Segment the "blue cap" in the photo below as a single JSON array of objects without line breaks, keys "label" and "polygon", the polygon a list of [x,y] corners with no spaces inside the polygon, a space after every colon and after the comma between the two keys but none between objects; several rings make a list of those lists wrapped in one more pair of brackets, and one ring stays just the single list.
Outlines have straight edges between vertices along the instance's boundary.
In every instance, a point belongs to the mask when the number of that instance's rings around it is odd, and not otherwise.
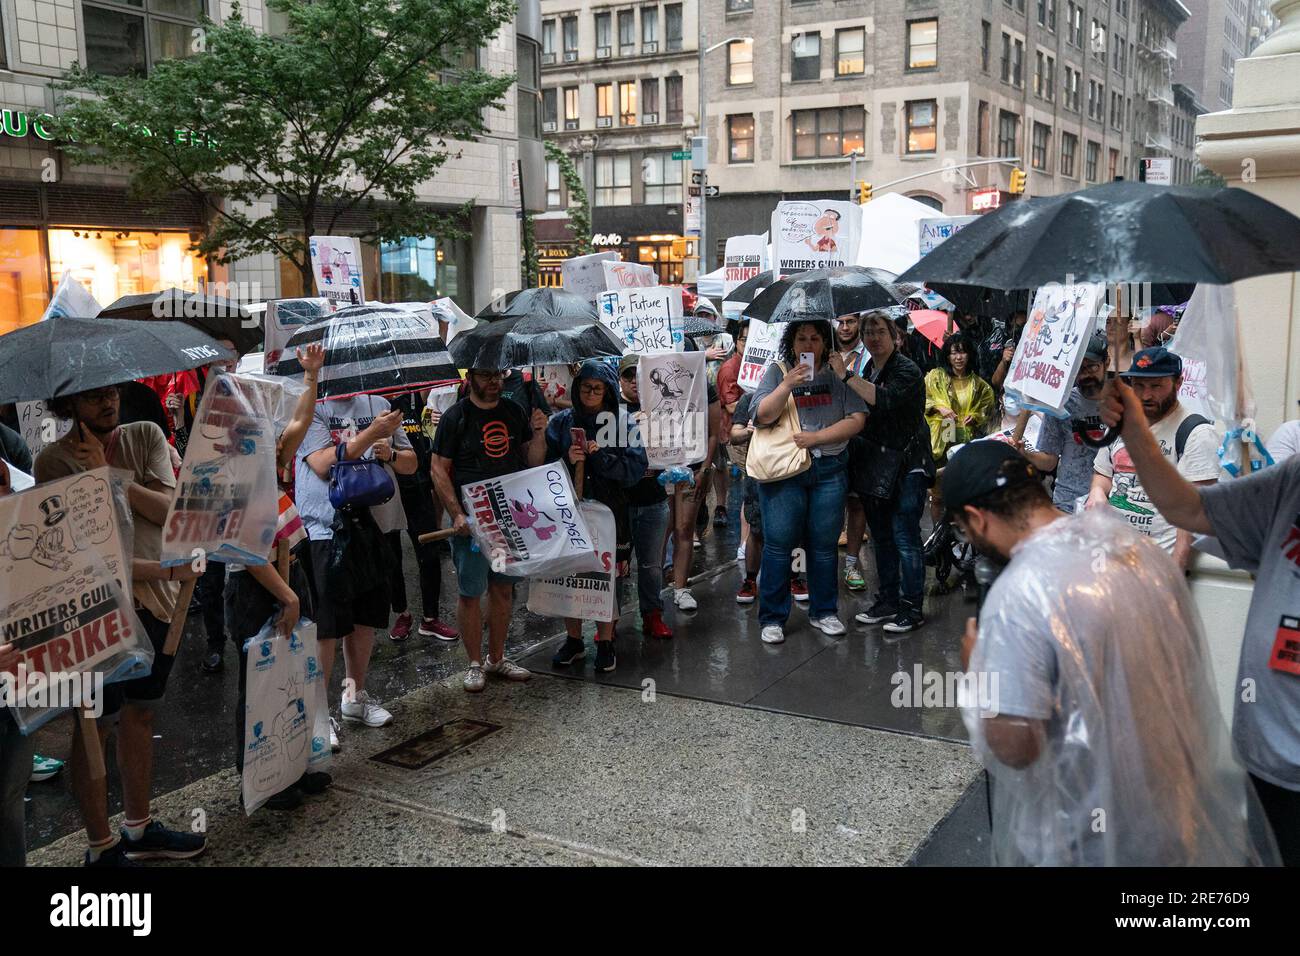
[{"label": "blue cap", "polygon": [[1165,377],[1178,378],[1182,373],[1183,364],[1181,357],[1162,346],[1139,350],[1134,354],[1131,368],[1122,376],[1126,378],[1139,377]]}]

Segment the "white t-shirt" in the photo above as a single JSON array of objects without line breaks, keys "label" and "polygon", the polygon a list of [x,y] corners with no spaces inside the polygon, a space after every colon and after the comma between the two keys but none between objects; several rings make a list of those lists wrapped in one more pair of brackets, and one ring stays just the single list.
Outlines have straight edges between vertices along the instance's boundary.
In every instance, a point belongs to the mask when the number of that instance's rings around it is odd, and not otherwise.
[{"label": "white t-shirt", "polygon": [[1284,423],[1275,431],[1266,443],[1266,448],[1276,464],[1280,464],[1300,450],[1300,420],[1293,420]]},{"label": "white t-shirt", "polygon": [[[1127,519],[1134,530],[1152,537],[1166,552],[1173,553],[1177,530],[1158,513],[1142,485],[1123,440],[1119,440],[1098,452],[1094,466],[1095,472],[1112,479],[1112,485],[1109,501],[1112,508]],[[1178,427],[1192,411],[1180,404],[1151,429],[1165,457],[1173,463],[1182,477],[1191,483],[1218,480],[1220,467],[1217,453],[1220,442],[1214,427],[1208,423],[1195,427],[1187,438],[1181,460],[1174,462]]]}]

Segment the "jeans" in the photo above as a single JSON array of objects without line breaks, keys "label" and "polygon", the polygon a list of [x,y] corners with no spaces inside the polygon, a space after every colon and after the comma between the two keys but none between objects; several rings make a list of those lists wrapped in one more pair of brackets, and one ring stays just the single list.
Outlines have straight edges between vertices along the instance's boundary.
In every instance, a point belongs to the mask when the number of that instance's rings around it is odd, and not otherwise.
[{"label": "jeans", "polygon": [[25,818],[24,797],[31,774],[35,743],[34,738],[21,734],[17,724],[6,710],[0,710],[0,867],[25,866]]},{"label": "jeans", "polygon": [[637,583],[640,613],[644,616],[647,612],[662,612],[663,569],[661,562],[668,527],[669,511],[667,499],[656,503],[642,506],[630,505],[628,509],[632,541],[637,563]]},{"label": "jeans", "polygon": [[838,608],[838,539],[842,526],[847,486],[846,455],[815,457],[808,471],[788,479],[758,484],[763,528],[763,549],[760,573],[759,616],[762,625],[784,625],[791,610],[790,579],[792,550],[801,546],[806,550],[810,620],[836,615]]},{"label": "jeans", "polygon": [[1272,829],[1281,858],[1282,865],[1286,867],[1300,867],[1300,791],[1283,788],[1257,777],[1252,774],[1250,778],[1259,799],[1259,803]]},{"label": "jeans", "polygon": [[220,653],[226,641],[223,591],[225,586],[226,563],[209,560],[203,573],[196,582],[195,595],[202,612],[209,651]]},{"label": "jeans", "polygon": [[925,579],[925,566],[921,540],[920,521],[927,497],[928,478],[923,472],[904,475],[894,500],[867,499],[864,503],[880,582],[879,599],[898,606],[900,600],[920,613],[922,609]]}]

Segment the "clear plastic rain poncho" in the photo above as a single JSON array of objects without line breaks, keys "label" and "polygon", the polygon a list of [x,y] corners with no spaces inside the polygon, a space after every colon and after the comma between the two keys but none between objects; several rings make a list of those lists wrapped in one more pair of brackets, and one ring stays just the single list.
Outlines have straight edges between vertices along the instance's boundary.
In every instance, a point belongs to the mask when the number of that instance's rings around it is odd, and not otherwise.
[{"label": "clear plastic rain poncho", "polygon": [[1163,550],[1102,511],[1062,518],[1024,540],[992,587],[981,612],[979,638],[973,652],[961,710],[974,748],[992,775],[993,860],[1001,865],[1246,865],[1277,860],[1269,835],[1252,842],[1247,829],[1247,803],[1255,798],[1244,771],[1233,761],[1227,731],[1219,712],[1204,639],[1185,579]]}]

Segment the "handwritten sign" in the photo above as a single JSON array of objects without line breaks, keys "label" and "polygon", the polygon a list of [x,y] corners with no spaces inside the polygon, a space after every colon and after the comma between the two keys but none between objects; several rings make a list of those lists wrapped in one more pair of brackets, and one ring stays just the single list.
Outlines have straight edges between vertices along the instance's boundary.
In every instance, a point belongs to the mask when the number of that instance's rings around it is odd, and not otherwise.
[{"label": "handwritten sign", "polygon": [[603,263],[619,261],[619,253],[612,251],[568,258],[561,265],[562,286],[566,290],[594,302],[607,289]]},{"label": "handwritten sign", "polygon": [[264,324],[264,341],[265,353],[263,361],[263,368],[274,371],[291,336],[302,327],[325,318],[332,310],[329,300],[321,297],[272,299],[268,301]]},{"label": "handwritten sign", "polygon": [[844,267],[856,263],[860,236],[861,207],[847,201],[822,200],[818,201],[788,201],[778,203],[771,219],[771,233],[777,270],[781,276],[814,269]]},{"label": "handwritten sign", "polygon": [[637,366],[638,391],[641,397],[640,431],[650,468],[665,468],[702,461],[707,454],[708,420],[706,355],[699,351],[642,356]]},{"label": "handwritten sign", "polygon": [[681,288],[674,286],[604,292],[600,296],[598,306],[600,321],[623,342],[626,353],[638,355],[682,351],[684,347],[682,320],[683,310]]},{"label": "handwritten sign", "polygon": [[598,569],[530,581],[527,606],[530,611],[543,616],[607,622],[615,620],[617,608],[615,585],[616,564],[615,553],[617,530],[613,512],[605,505],[592,501],[582,501],[580,510],[592,534],[592,545],[602,563]]},{"label": "handwritten sign", "polygon": [[750,392],[756,390],[768,365],[777,358],[780,342],[787,323],[769,323],[758,320],[752,320],[749,325],[749,330],[738,376],[737,384],[744,390]]},{"label": "handwritten sign", "polygon": [[917,221],[919,233],[919,251],[921,256],[926,255],[953,235],[966,225],[976,220],[979,216],[969,215],[955,217],[922,219]]},{"label": "handwritten sign", "polygon": [[344,236],[311,236],[309,242],[309,250],[318,293],[332,304],[335,309],[365,303],[363,272],[360,243],[357,238]]},{"label": "handwritten sign", "polygon": [[613,290],[654,287],[658,285],[658,274],[652,266],[628,262],[606,260],[602,262],[606,290]]},{"label": "handwritten sign", "polygon": [[1104,304],[1105,289],[1102,283],[1081,283],[1064,286],[1052,283],[1037,290],[1026,326],[1013,357],[1012,369],[1005,386],[1006,391],[1023,405],[1061,417],[1084,354],[1084,347],[1095,326]]}]

